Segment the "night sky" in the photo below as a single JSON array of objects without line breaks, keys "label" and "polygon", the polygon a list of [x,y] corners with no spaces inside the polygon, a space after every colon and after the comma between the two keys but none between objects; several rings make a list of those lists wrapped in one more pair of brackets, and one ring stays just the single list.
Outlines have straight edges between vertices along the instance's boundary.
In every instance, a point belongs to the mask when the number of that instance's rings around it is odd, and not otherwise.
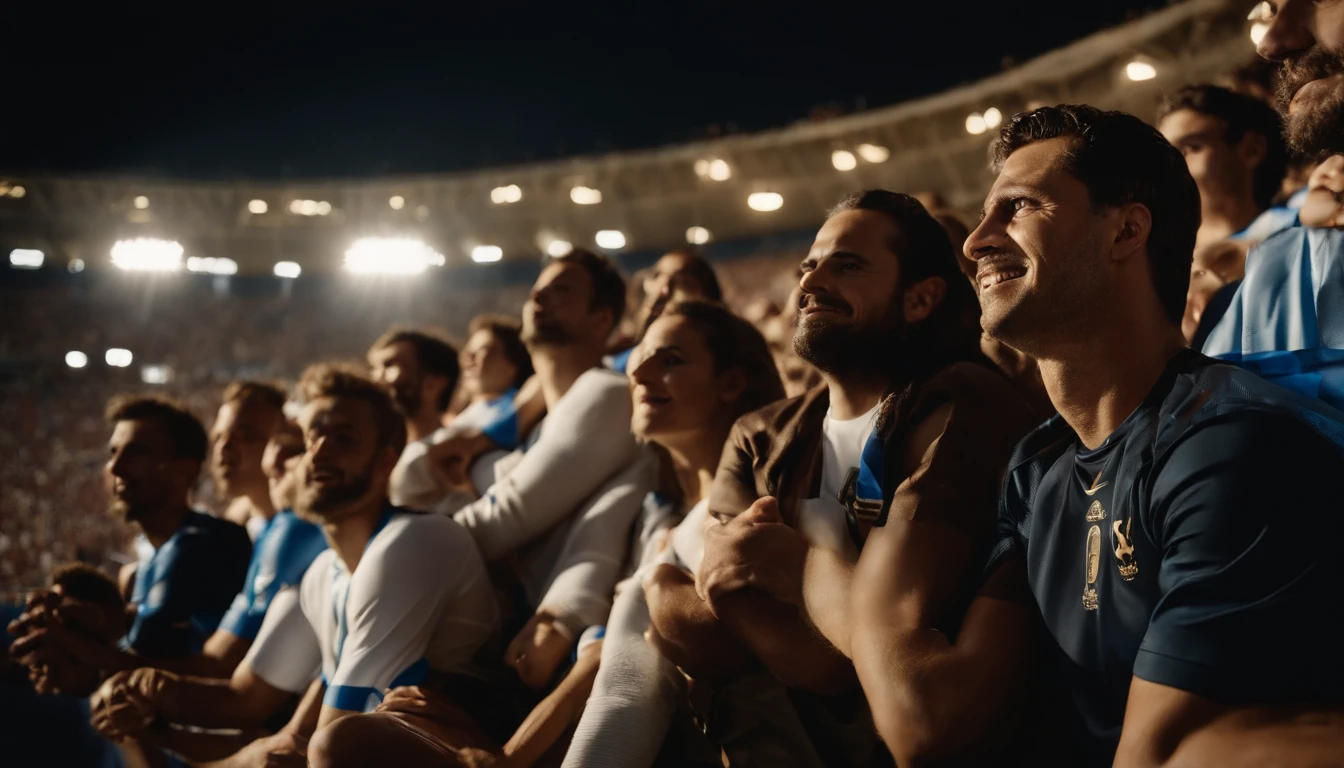
[{"label": "night sky", "polygon": [[125,11],[87,11],[67,2],[10,3],[0,20],[0,170],[128,172],[181,178],[298,178],[436,172],[674,143],[723,131],[743,132],[787,125],[824,105],[881,107],[998,72],[1006,59],[1025,60],[1159,4],[1139,1],[887,2],[859,6],[833,2],[702,2],[470,3],[445,1],[434,4],[275,2],[276,7],[195,3],[127,5]]}]

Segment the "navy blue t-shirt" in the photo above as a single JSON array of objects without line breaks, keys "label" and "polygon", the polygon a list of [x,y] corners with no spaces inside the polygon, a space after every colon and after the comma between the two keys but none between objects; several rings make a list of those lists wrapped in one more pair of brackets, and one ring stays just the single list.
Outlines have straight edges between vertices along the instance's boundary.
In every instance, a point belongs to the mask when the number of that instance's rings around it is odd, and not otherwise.
[{"label": "navy blue t-shirt", "polygon": [[130,602],[136,609],[136,617],[122,645],[141,655],[157,658],[180,658],[200,651],[205,641],[215,630],[234,598],[242,588],[249,566],[251,543],[245,530],[236,524],[198,512],[188,512],[177,530],[162,546],[148,553],[138,562]]},{"label": "navy blue t-shirt", "polygon": [[[1334,632],[1344,559],[1338,550],[1344,528],[1339,501],[1324,490],[1344,474],[1344,457],[1337,436],[1314,429],[1322,412],[1300,419],[1296,396],[1255,379],[1249,386],[1270,396],[1269,403],[1242,399],[1245,371],[1228,378],[1212,360],[1187,352],[1177,357],[1147,400],[1096,450],[1086,450],[1058,416],[1024,439],[1012,463],[1000,514],[1001,556],[1014,548],[1025,555],[1030,587],[1045,623],[1059,647],[1059,668],[1088,729],[1092,763],[1110,766],[1118,742],[1132,676],[1231,703],[1344,703],[1344,668]],[[1281,395],[1285,408],[1273,407]]]}]

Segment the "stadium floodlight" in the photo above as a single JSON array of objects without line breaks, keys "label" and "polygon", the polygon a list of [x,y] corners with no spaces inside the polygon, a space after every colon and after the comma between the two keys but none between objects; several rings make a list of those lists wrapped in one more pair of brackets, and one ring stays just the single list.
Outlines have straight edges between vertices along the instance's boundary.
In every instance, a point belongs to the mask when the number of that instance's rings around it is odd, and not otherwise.
[{"label": "stadium floodlight", "polygon": [[549,256],[556,258],[564,256],[573,250],[573,246],[570,242],[558,239],[553,239],[547,244],[546,251]]},{"label": "stadium floodlight", "polygon": [[728,163],[724,160],[720,158],[715,158],[709,162],[707,176],[714,181],[725,181],[731,177],[731,169]]},{"label": "stadium floodlight", "polygon": [[711,233],[707,228],[700,226],[692,226],[686,230],[686,239],[688,243],[696,245],[702,245],[711,241]]},{"label": "stadium floodlight", "polygon": [[510,185],[497,187],[491,190],[491,199],[494,204],[510,204],[518,202],[522,199],[522,192],[520,187],[514,183]]},{"label": "stadium floodlight", "polygon": [[316,203],[315,210],[317,215],[325,216],[331,213],[332,209],[332,205],[326,201],[320,201]]},{"label": "stadium floodlight", "polygon": [[502,260],[503,252],[499,246],[493,245],[477,245],[471,251],[471,259],[477,263],[492,263]]},{"label": "stadium floodlight", "polygon": [[65,356],[65,362],[68,367],[75,369],[83,368],[87,365],[88,359],[86,354],[81,351],[69,351]]},{"label": "stadium floodlight", "polygon": [[966,118],[965,127],[968,133],[975,135],[979,135],[985,133],[988,128],[984,116],[980,113],[976,112],[971,114]]},{"label": "stadium floodlight", "polygon": [[281,261],[274,264],[274,274],[279,277],[292,279],[300,276],[302,269],[298,263],[290,261]]},{"label": "stadium floodlight", "polygon": [[576,204],[583,205],[590,205],[597,204],[602,202],[602,194],[600,190],[580,185],[572,188],[570,196],[572,201]]},{"label": "stadium floodlight", "polygon": [[699,177],[707,177],[709,172],[709,160],[705,159],[697,159],[693,165],[694,171]]},{"label": "stadium floodlight", "polygon": [[836,170],[842,171],[849,171],[857,168],[857,160],[854,154],[847,150],[835,150],[832,154],[831,159],[832,163]]},{"label": "stadium floodlight", "polygon": [[186,261],[186,267],[189,272],[219,275],[235,275],[238,270],[238,264],[233,260],[228,258],[206,257],[189,257]]},{"label": "stadium floodlight", "polygon": [[267,213],[269,209],[268,203],[264,200],[258,199],[254,199],[248,202],[248,209],[250,213],[259,215]]},{"label": "stadium floodlight", "polygon": [[179,271],[182,267],[183,246],[179,242],[152,238],[138,238],[130,240],[121,240],[116,242],[111,249],[111,257],[114,265],[127,271]]},{"label": "stadium floodlight", "polygon": [[373,237],[357,239],[345,253],[345,267],[347,271],[358,274],[421,274],[430,266],[442,266],[445,258],[421,240],[405,238],[387,238]]},{"label": "stadium floodlight", "polygon": [[595,240],[599,247],[608,250],[617,250],[626,247],[626,237],[620,230],[601,230],[596,233]]},{"label": "stadium floodlight", "polygon": [[14,185],[9,189],[8,194],[11,197],[16,199],[23,198],[26,194],[26,189],[20,185]]},{"label": "stadium floodlight", "polygon": [[160,385],[169,383],[173,377],[173,371],[171,367],[166,365],[146,365],[141,367],[141,378],[144,383]]},{"label": "stadium floodlight", "polygon": [[753,210],[761,212],[769,212],[779,210],[783,204],[783,198],[781,194],[773,192],[757,192],[749,195],[747,201],[748,206]]},{"label": "stadium floodlight", "polygon": [[105,361],[108,366],[123,368],[130,366],[133,360],[133,356],[130,350],[119,348],[111,348],[106,351],[105,356]]},{"label": "stadium floodlight", "polygon": [[149,198],[143,195],[141,195],[134,198],[133,203],[134,207],[138,210],[144,210],[148,208],[150,203]]},{"label": "stadium floodlight", "polygon": [[865,161],[871,163],[881,163],[886,161],[890,156],[890,152],[885,146],[864,143],[857,146],[856,150],[859,156]]},{"label": "stadium floodlight", "polygon": [[400,195],[394,195],[389,198],[389,206],[394,210],[402,210],[405,204],[405,198]]},{"label": "stadium floodlight", "polygon": [[85,268],[85,263],[82,259],[77,258],[69,260],[67,267],[68,271],[73,274],[82,272]]},{"label": "stadium floodlight", "polygon": [[23,269],[39,269],[43,264],[45,259],[45,255],[43,251],[34,249],[13,249],[8,256],[12,267]]},{"label": "stadium floodlight", "polygon": [[1002,120],[1002,114],[999,109],[992,107],[983,112],[983,118],[987,129],[992,129],[998,127]]},{"label": "stadium floodlight", "polygon": [[1157,77],[1157,70],[1152,64],[1141,60],[1135,60],[1128,63],[1125,70],[1129,80],[1137,82],[1151,80]]}]

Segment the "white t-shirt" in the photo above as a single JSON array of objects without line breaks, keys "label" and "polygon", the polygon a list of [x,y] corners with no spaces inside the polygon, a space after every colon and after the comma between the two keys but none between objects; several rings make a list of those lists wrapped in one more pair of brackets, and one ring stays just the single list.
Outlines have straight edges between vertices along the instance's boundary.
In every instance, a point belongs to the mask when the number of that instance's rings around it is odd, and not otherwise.
[{"label": "white t-shirt", "polygon": [[849,534],[844,509],[838,498],[850,473],[859,467],[864,445],[876,425],[879,403],[863,415],[847,421],[833,418],[829,409],[823,424],[822,457],[822,473],[819,498],[801,501],[799,509],[799,531],[812,545],[828,548],[846,555],[852,560],[857,558],[857,549]]},{"label": "white t-shirt", "polygon": [[276,599],[246,660],[257,675],[276,688],[296,692],[306,689],[318,668],[327,687],[323,704],[348,711],[369,711],[378,705],[386,688],[419,683],[430,670],[471,675],[473,656],[499,626],[498,608],[483,562],[469,534],[449,518],[395,511],[371,540],[352,575],[332,549],[318,556],[303,578],[295,612],[292,598]]},{"label": "white t-shirt", "polygon": [[[393,505],[419,511],[450,512],[475,499],[470,496],[460,496],[450,511],[438,508],[446,497],[433,473],[427,454],[430,447],[442,443],[471,429],[482,429],[497,420],[501,407],[512,407],[512,403],[482,401],[470,405],[454,418],[451,426],[439,428],[428,437],[407,443],[389,480],[389,498]],[[494,464],[509,452],[498,449],[485,452],[474,461],[468,471],[475,488],[482,491],[494,484]]]}]

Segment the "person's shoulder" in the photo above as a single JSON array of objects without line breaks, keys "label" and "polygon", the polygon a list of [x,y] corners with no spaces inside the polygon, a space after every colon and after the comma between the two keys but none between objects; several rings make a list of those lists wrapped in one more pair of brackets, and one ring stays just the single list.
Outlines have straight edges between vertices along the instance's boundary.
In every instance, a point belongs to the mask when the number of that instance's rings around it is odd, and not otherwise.
[{"label": "person's shoulder", "polygon": [[739,417],[735,424],[735,430],[747,436],[763,433],[773,436],[783,430],[785,426],[811,413],[823,419],[829,400],[828,388],[823,384],[800,395],[779,400],[747,413]]},{"label": "person's shoulder", "polygon": [[918,397],[936,397],[950,399],[955,403],[996,410],[1004,416],[1019,416],[1035,425],[1039,421],[1031,417],[1030,407],[1021,395],[1001,372],[989,365],[968,361],[959,361],[946,366],[929,378],[919,389]]},{"label": "person's shoulder", "polygon": [[614,404],[623,404],[627,409],[631,407],[630,401],[629,380],[623,374],[600,368],[592,368],[580,375],[565,394],[556,408],[556,412],[565,411],[581,412],[596,408],[602,410]]},{"label": "person's shoulder", "polygon": [[418,552],[431,552],[436,557],[442,557],[448,554],[444,548],[471,548],[475,546],[470,533],[450,516],[420,513],[394,507],[394,513],[379,538],[386,540],[385,549],[394,556]]},{"label": "person's shoulder", "polygon": [[197,511],[191,511],[188,515],[179,532],[181,541],[209,542],[215,545],[239,547],[244,546],[250,551],[251,539],[244,527],[227,520]]}]

